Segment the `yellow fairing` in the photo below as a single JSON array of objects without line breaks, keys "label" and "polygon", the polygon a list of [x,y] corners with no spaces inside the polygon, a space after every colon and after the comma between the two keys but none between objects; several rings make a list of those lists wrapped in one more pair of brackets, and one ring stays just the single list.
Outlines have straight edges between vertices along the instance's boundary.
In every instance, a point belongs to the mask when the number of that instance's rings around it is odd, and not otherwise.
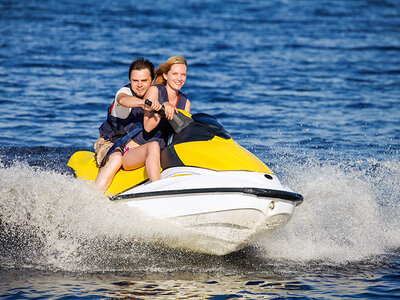
[{"label": "yellow fairing", "polygon": [[234,170],[239,170],[259,172],[273,174],[273,173],[263,162],[250,152],[231,139],[227,140],[217,136],[216,136],[210,141],[194,141],[175,145],[175,150],[182,162],[188,166],[195,166],[217,170],[223,171]]},{"label": "yellow fairing", "polygon": [[[75,172],[77,177],[85,180],[92,181],[96,179],[98,173],[98,169],[96,165],[93,152],[85,151],[78,151],[72,155],[67,165],[72,168]],[[122,192],[127,189],[148,179],[147,172],[145,171],[145,167],[141,167],[141,168],[130,171],[120,170],[115,176],[110,186],[105,193],[107,196],[111,195],[115,195]]]},{"label": "yellow fairing", "polygon": [[178,109],[179,112],[184,114],[186,116],[191,117],[192,115],[188,112],[184,111],[186,110]]}]

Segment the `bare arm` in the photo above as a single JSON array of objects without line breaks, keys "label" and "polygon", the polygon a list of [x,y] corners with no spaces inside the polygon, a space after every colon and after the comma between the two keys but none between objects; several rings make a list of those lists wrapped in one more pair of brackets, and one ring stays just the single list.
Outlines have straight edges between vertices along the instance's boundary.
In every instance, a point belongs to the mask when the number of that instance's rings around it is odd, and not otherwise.
[{"label": "bare arm", "polygon": [[[148,132],[149,132],[155,128],[159,123],[162,117],[159,114],[152,112],[152,109],[146,106],[144,112],[144,119],[143,123],[144,125],[144,129]],[[148,99],[149,100],[153,103],[157,102],[159,105],[158,98],[158,88],[155,86],[151,86],[145,95],[144,99]]]},{"label": "bare arm", "polygon": [[[146,107],[144,117],[144,129],[148,132],[149,132],[155,128],[159,123],[162,117],[158,114],[151,111],[153,109],[147,109]],[[177,109],[168,102],[164,102],[163,105],[165,109],[165,112],[166,118],[172,120],[175,112],[177,113]],[[144,98],[148,99],[154,103],[154,101],[158,101],[158,89],[154,86],[148,90]],[[189,100],[187,100],[184,111],[190,112],[191,106],[191,104]]]},{"label": "bare arm", "polygon": [[144,108],[144,100],[139,98],[138,97],[129,95],[124,93],[119,93],[116,99],[119,106],[120,105],[126,107],[132,108],[136,107],[140,107]]},{"label": "bare arm", "polygon": [[191,103],[188,98],[186,102],[185,109],[184,110],[189,113],[190,113],[191,107]]}]

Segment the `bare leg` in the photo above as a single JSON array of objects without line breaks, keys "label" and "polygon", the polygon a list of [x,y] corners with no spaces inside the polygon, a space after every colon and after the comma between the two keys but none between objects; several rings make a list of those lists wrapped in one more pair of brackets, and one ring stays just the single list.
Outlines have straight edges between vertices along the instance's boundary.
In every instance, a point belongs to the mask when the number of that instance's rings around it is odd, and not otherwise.
[{"label": "bare leg", "polygon": [[155,181],[160,179],[160,150],[158,142],[150,142],[133,149],[124,154],[122,158],[122,165],[123,169],[127,170],[131,170],[136,169],[144,165],[146,166],[147,173],[150,181]]},{"label": "bare leg", "polygon": [[115,152],[111,154],[108,156],[106,163],[103,167],[101,167],[95,181],[95,186],[100,189],[104,191],[106,191],[113,179],[118,170],[121,168],[122,162],[122,154],[119,152]]}]

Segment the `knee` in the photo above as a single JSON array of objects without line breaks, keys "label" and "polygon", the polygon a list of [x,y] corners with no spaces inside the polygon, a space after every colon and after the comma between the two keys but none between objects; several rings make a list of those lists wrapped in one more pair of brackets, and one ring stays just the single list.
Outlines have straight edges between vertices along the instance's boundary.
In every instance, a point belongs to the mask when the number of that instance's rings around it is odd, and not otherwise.
[{"label": "knee", "polygon": [[114,166],[116,167],[118,166],[119,168],[122,164],[122,158],[123,160],[121,153],[117,152],[119,153],[114,153],[110,155],[106,162],[105,166],[114,167]]},{"label": "knee", "polygon": [[148,148],[149,146],[148,150],[149,148],[149,153],[155,154],[159,154],[160,152],[160,147],[158,142],[150,142]]},{"label": "knee", "polygon": [[123,157],[122,156],[119,152],[118,155],[115,156],[111,159],[113,159],[113,163],[120,165],[122,164]]}]

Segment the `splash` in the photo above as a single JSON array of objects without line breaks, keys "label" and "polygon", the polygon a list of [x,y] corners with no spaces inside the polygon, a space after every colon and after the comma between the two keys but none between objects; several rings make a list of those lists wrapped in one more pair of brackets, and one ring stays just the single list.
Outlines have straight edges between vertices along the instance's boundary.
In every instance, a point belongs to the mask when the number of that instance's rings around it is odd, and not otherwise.
[{"label": "splash", "polygon": [[336,263],[365,260],[374,256],[384,254],[400,246],[400,163],[396,160],[380,162],[373,159],[352,162],[328,163],[322,163],[318,160],[309,157],[308,162],[299,164],[293,161],[283,164],[288,167],[283,173],[290,174],[281,180],[286,183],[304,196],[305,200],[303,204],[296,209],[294,216],[288,225],[262,241],[259,246],[269,258],[294,260],[299,261],[312,261],[317,260]]},{"label": "splash", "polygon": [[[31,167],[24,164],[16,164],[7,168],[0,165],[0,266],[11,268],[19,267],[52,270],[77,271],[104,271],[154,269],[154,265],[163,266],[164,270],[172,267],[176,250],[165,249],[161,246],[178,245],[176,241],[195,242],[196,238],[172,223],[151,219],[133,208],[116,204],[95,189],[93,185],[67,175]],[[168,255],[168,260],[163,259]]]},{"label": "splash", "polygon": [[[0,266],[4,268],[27,268],[81,272],[134,271],[173,272],[179,269],[194,272],[232,272],[232,268],[238,268],[239,273],[242,267],[230,264],[229,258],[220,258],[182,252],[167,247],[182,241],[188,244],[196,244],[198,237],[167,221],[156,221],[133,209],[110,201],[90,184],[61,173],[30,167],[25,164],[15,164],[9,167],[0,166]],[[257,264],[272,266],[283,260],[296,261],[302,264],[311,261],[323,261],[332,263],[355,262],[390,252],[393,248],[398,249],[400,244],[399,223],[400,165],[398,161],[379,162],[374,160],[346,163],[323,163],[319,160],[310,158],[306,162],[287,159],[274,168],[281,181],[303,195],[306,200],[296,210],[293,218],[286,226],[258,243],[258,251],[245,258],[251,262],[256,259]]]}]

